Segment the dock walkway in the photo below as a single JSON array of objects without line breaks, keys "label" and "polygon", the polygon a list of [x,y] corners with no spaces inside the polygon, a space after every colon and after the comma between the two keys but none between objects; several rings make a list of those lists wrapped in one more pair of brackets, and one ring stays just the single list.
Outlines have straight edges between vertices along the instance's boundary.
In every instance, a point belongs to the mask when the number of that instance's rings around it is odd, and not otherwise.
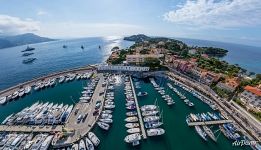
[{"label": "dock walkway", "polygon": [[0,125],[0,132],[2,131],[7,132],[5,131],[10,132],[30,132],[28,133],[35,132],[44,132],[48,133],[53,132],[61,132],[63,130],[63,126],[61,125],[54,126],[48,125],[41,126],[31,125],[16,125],[12,126],[6,125]]},{"label": "dock walkway", "polygon": [[189,126],[204,125],[213,125],[220,124],[231,123],[234,121],[230,120],[220,120],[216,121],[211,121],[197,122],[192,122],[188,123]]},{"label": "dock walkway", "polygon": [[138,115],[140,124],[141,132],[142,130],[142,135],[143,139],[147,139],[147,137],[143,122],[143,120],[141,114],[140,109],[136,95],[134,85],[133,87],[133,82],[131,77],[130,76],[130,81],[132,89],[134,96],[135,101]]}]

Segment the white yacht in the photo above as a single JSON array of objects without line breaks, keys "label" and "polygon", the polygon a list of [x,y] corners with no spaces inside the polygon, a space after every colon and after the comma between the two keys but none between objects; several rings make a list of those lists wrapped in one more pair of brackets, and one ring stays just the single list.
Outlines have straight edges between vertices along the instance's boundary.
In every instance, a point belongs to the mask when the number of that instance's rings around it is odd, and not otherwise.
[{"label": "white yacht", "polygon": [[83,139],[81,139],[79,145],[79,150],[86,150],[86,148],[85,143]]},{"label": "white yacht", "polygon": [[73,145],[71,149],[74,150],[79,150],[78,144],[77,143],[73,144]]},{"label": "white yacht", "polygon": [[40,149],[43,150],[47,150],[53,138],[53,135],[49,135],[42,143]]},{"label": "white yacht", "polygon": [[147,135],[150,136],[157,136],[161,135],[165,133],[165,130],[161,128],[157,128],[153,129],[148,129],[147,131]]},{"label": "white yacht", "polygon": [[132,134],[133,133],[139,133],[141,131],[140,128],[131,128],[127,130],[127,132]]},{"label": "white yacht", "polygon": [[1,97],[0,100],[0,105],[1,105],[5,104],[7,99],[5,95],[4,97]]},{"label": "white yacht", "polygon": [[124,120],[127,122],[132,122],[130,123],[137,122],[138,121],[138,117],[132,116],[134,117],[129,117]]},{"label": "white yacht", "polygon": [[92,142],[95,146],[98,146],[100,142],[99,138],[92,132],[89,132],[88,135],[88,137]]},{"label": "white yacht", "polygon": [[26,88],[25,86],[25,92],[24,90],[25,94],[26,94],[30,93],[31,89],[31,86],[27,86]]},{"label": "white yacht", "polygon": [[94,146],[92,142],[86,137],[85,139],[86,145],[87,150],[94,150]]},{"label": "white yacht", "polygon": [[133,134],[127,135],[124,139],[125,142],[129,143],[133,143],[133,142],[141,140],[141,135],[139,133],[135,133]]},{"label": "white yacht", "polygon": [[139,127],[139,123],[127,123],[125,126],[125,127],[130,128],[134,128]]},{"label": "white yacht", "polygon": [[106,130],[108,130],[110,127],[110,125],[106,123],[102,122],[97,122],[98,126],[103,129]]}]

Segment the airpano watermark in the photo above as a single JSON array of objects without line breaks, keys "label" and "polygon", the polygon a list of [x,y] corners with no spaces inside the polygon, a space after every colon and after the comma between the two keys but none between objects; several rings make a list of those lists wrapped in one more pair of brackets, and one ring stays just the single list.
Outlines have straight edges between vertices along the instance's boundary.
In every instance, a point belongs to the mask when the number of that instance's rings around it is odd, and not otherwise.
[{"label": "airpano watermark", "polygon": [[253,146],[259,143],[257,142],[259,141],[255,141],[243,140],[237,140],[233,142],[232,145],[233,146],[249,146],[247,145],[252,146]]}]

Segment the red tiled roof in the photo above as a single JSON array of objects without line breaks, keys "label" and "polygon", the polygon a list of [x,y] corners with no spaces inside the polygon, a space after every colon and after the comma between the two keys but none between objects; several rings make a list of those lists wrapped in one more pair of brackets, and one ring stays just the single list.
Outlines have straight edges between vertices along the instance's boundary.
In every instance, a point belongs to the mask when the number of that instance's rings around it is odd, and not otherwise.
[{"label": "red tiled roof", "polygon": [[246,86],[244,89],[259,96],[261,96],[261,90],[255,87],[250,86]]}]

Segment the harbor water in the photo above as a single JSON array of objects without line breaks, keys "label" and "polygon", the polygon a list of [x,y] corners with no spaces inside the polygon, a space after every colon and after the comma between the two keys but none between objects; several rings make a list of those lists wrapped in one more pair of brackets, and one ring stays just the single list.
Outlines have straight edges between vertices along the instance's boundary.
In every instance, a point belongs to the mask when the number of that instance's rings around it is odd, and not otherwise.
[{"label": "harbor water", "polygon": [[[140,80],[141,89],[136,89],[136,92],[143,91],[148,92],[148,95],[143,97],[138,97],[138,101],[140,106],[147,104],[155,104],[156,99],[159,106],[163,114],[162,118],[164,123],[163,127],[166,132],[164,135],[157,137],[149,137],[145,140],[141,141],[141,144],[135,148],[124,142],[124,138],[127,134],[124,120],[126,117],[124,86],[123,80],[118,80],[118,81],[115,87],[115,110],[113,113],[113,124],[109,131],[105,131],[101,129],[96,125],[94,127],[92,131],[98,136],[101,141],[98,149],[102,150],[121,149],[130,149],[153,150],[188,150],[192,149],[201,150],[238,150],[249,149],[245,147],[233,147],[232,144],[233,141],[229,141],[221,132],[217,143],[213,143],[209,138],[207,142],[202,140],[193,127],[188,127],[185,120],[186,116],[190,113],[213,112],[213,110],[207,105],[202,102],[191,94],[176,86],[184,95],[195,104],[194,108],[189,107],[173,92],[166,86],[167,80],[158,79],[157,81],[160,85],[165,87],[167,94],[170,94],[176,103],[170,107],[167,104],[155,90],[152,85],[148,80]],[[68,104],[72,104],[79,101],[80,93],[85,85],[87,84],[88,80],[74,80],[76,81],[56,85],[55,87],[32,92],[31,94],[2,106],[0,106],[0,121],[3,121],[9,114],[16,113],[38,101]],[[214,135],[218,136],[219,132]]]}]

